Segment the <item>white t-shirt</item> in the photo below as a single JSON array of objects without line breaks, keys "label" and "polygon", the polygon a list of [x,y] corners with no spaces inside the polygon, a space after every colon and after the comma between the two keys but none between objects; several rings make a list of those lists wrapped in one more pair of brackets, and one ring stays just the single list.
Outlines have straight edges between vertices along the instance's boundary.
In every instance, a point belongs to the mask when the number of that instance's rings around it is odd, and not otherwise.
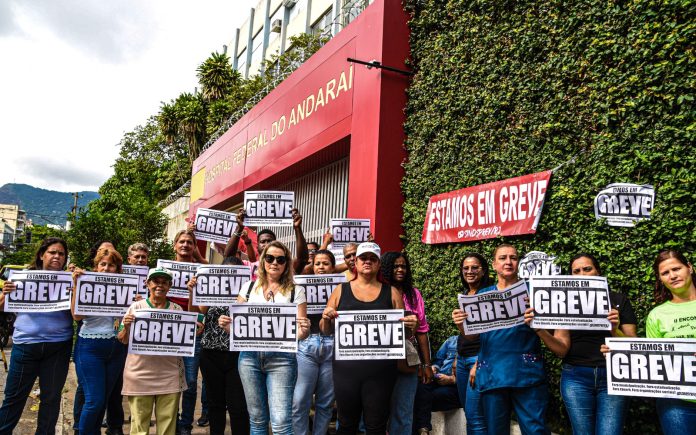
[{"label": "white t-shirt", "polygon": [[254,286],[249,295],[247,302],[254,303],[292,303],[299,304],[306,303],[306,295],[303,287],[295,287],[294,296],[294,300],[290,300],[291,296],[291,292],[289,292],[285,295],[279,292],[275,293],[273,300],[266,301],[263,290],[260,286],[258,281],[250,281],[244,285],[239,294],[242,298],[246,297],[250,287],[254,282]]}]

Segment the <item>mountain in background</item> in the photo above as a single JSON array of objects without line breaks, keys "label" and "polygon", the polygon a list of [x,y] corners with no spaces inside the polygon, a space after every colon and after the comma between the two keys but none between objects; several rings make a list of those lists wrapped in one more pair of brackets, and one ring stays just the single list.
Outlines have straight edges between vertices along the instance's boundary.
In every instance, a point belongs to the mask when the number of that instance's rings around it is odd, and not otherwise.
[{"label": "mountain in background", "polygon": [[[29,185],[8,183],[0,187],[0,204],[19,204],[21,210],[25,210],[28,218],[35,224],[45,225],[50,223],[65,226],[68,213],[71,212],[74,202],[73,193],[67,192],[60,192],[37,188]],[[79,192],[78,207],[84,207],[90,202],[100,197],[97,192],[86,191]]]}]

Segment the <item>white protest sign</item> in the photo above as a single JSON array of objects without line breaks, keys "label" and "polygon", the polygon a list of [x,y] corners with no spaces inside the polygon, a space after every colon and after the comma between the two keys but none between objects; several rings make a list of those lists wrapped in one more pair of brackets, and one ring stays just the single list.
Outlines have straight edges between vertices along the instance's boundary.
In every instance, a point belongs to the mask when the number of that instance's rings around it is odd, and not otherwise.
[{"label": "white protest sign", "polygon": [[555,263],[557,256],[552,256],[540,251],[530,251],[519,261],[518,270],[518,276],[521,278],[526,279],[532,276],[538,276],[561,275],[561,267]]},{"label": "white protest sign", "polygon": [[124,264],[122,267],[122,273],[130,275],[137,275],[140,280],[140,285],[138,290],[138,294],[146,298],[149,294],[149,291],[147,287],[147,276],[149,271],[149,267],[145,265],[130,265]]},{"label": "white protest sign", "polygon": [[139,289],[141,279],[136,275],[130,275],[110,273],[85,272],[78,278],[76,286],[75,314],[79,315],[92,316],[122,317],[127,311]]},{"label": "white protest sign", "polygon": [[595,215],[597,219],[605,218],[609,226],[633,227],[637,221],[649,219],[655,202],[655,192],[652,185],[639,185],[627,183],[614,183],[609,185],[604,189],[599,192],[595,199],[594,204]]},{"label": "white protest sign", "polygon": [[524,323],[524,312],[526,308],[525,298],[527,297],[527,288],[524,281],[520,280],[515,284],[500,291],[491,291],[474,295],[458,295],[459,306],[468,316],[465,320],[463,326],[466,335],[478,334],[494,330],[510,328]]},{"label": "white protest sign", "polygon": [[292,210],[294,206],[294,192],[272,191],[245,191],[244,196],[244,208],[246,212],[246,217],[244,221],[244,226],[292,226],[293,222],[292,215]]},{"label": "white protest sign", "polygon": [[330,228],[333,238],[331,246],[332,249],[341,248],[347,244],[352,242],[357,244],[367,241],[370,230],[370,219],[330,219]]},{"label": "white protest sign", "polygon": [[236,229],[236,214],[228,212],[203,208],[199,208],[196,213],[194,234],[198,240],[222,243],[227,243],[233,233]]},{"label": "white protest sign", "polygon": [[235,303],[237,296],[242,285],[251,280],[251,268],[248,266],[226,265],[200,265],[196,274],[197,280],[193,293],[193,299],[192,304],[196,306],[226,306]]},{"label": "white protest sign", "polygon": [[141,309],[133,312],[135,319],[131,325],[130,330],[128,352],[134,354],[194,357],[195,345],[197,313],[178,310],[160,309]]},{"label": "white protest sign", "polygon": [[364,311],[341,311],[339,315],[335,320],[335,360],[370,360],[405,359],[405,346],[404,325],[399,319],[403,318],[404,310],[366,310]]},{"label": "white protest sign", "polygon": [[46,312],[70,310],[71,304],[71,294],[70,289],[73,285],[72,273],[63,271],[31,270],[22,271],[12,270],[8,279],[16,284],[16,290],[5,297],[4,311],[17,313],[24,312]]},{"label": "white protest sign", "polygon": [[333,249],[333,248],[329,250],[334,254],[336,265],[343,264],[345,263],[344,252],[343,254],[343,249]]},{"label": "white protest sign", "polygon": [[530,306],[534,308],[535,315],[531,327],[539,329],[561,329],[611,331],[611,324],[607,318],[610,308],[609,292],[606,278],[593,276],[580,276],[576,275],[566,276],[560,275],[556,276],[534,276],[530,278]]},{"label": "white protest sign", "polygon": [[614,395],[671,398],[690,400],[696,400],[696,339],[653,339],[631,338],[606,338],[605,343],[611,350],[606,356],[608,393]]},{"label": "white protest sign", "polygon": [[307,314],[322,314],[331,295],[335,287],[340,284],[346,282],[346,278],[344,274],[325,274],[321,275],[298,275],[294,276],[294,280],[296,287],[296,291],[300,290],[297,287],[304,289],[307,301]]},{"label": "white protest sign", "polygon": [[265,304],[243,303],[230,306],[231,323],[230,328],[230,351],[260,351],[297,353],[297,305],[276,303],[272,304]]},{"label": "white protest sign", "polygon": [[[157,267],[162,267],[169,270],[173,275],[172,285],[167,295],[169,297],[184,298],[188,299],[189,295],[187,285],[188,281],[195,275],[200,264],[196,263],[178,262],[169,260],[157,259]],[[181,307],[185,309],[187,307]]]}]

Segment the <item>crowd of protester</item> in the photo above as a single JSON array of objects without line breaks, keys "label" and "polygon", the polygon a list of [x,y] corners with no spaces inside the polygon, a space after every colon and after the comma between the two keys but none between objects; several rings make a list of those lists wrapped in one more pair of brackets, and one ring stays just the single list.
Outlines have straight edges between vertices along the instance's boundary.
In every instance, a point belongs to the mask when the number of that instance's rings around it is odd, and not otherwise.
[{"label": "crowd of protester", "polygon": [[[534,329],[534,308],[526,310],[524,325],[466,336],[463,324],[468,314],[456,307],[451,318],[459,330],[432,355],[426,311],[429,298],[415,287],[408,257],[402,252],[383,252],[373,240],[344,247],[344,262],[337,265],[333,252],[327,249],[332,237],[328,232],[320,243],[307,243],[301,230],[302,216],[294,209],[295,255],[269,230],[259,231],[255,245],[244,226],[244,211],[238,214],[238,226],[223,251],[224,264],[252,266],[252,280],[242,286],[236,303],[288,303],[297,304],[298,353],[230,351],[230,315],[229,306],[194,306],[191,298],[169,297],[173,274],[163,267],[150,269],[147,279],[148,296],[134,301],[123,318],[81,316],[72,311],[17,313],[10,364],[0,416],[0,435],[14,432],[36,378],[40,379],[40,403],[36,434],[53,434],[72,353],[79,384],[75,402],[75,432],[83,435],[101,433],[103,419],[110,434],[123,434],[124,417],[122,396],[127,396],[132,434],[148,434],[153,411],[158,434],[190,433],[193,425],[199,368],[204,381],[204,407],[211,434],[224,434],[228,423],[232,434],[275,434],[326,434],[335,410],[338,434],[424,434],[432,430],[431,412],[464,408],[467,434],[508,434],[513,410],[523,434],[547,434],[546,409],[550,398],[542,343],[562,360],[561,392],[574,434],[619,434],[623,432],[630,396],[607,394],[605,354],[612,351],[603,344],[606,337],[635,337],[638,320],[627,296],[611,291],[610,332]],[[347,361],[334,359],[334,322],[342,311],[402,309],[408,348],[414,349],[418,362],[373,359]],[[690,262],[679,251],[667,250],[658,253],[653,265],[657,306],[647,315],[646,332],[649,338],[696,338],[696,275]],[[200,322],[194,357],[128,354],[127,343],[135,312],[142,309],[186,310],[199,313]],[[519,251],[512,245],[500,244],[489,259],[481,253],[466,253],[459,264],[460,287],[456,292],[468,295],[498,292],[518,283]],[[334,289],[322,314],[308,314],[305,290],[294,285],[293,275],[345,273],[347,281]],[[655,400],[661,427],[666,434],[696,427],[696,401],[661,398]],[[58,237],[44,239],[28,269],[58,271],[68,268],[68,245]],[[111,242],[101,242],[94,248],[92,270],[98,273],[122,273],[123,259]],[[205,264],[191,227],[176,234],[173,247],[175,261]],[[571,275],[601,275],[601,266],[593,254],[579,253],[569,263]],[[128,248],[127,263],[146,266],[150,261],[148,247],[139,243]],[[4,283],[0,304],[17,288],[11,280]],[[86,272],[69,265],[75,279]],[[676,320],[693,319],[674,330]],[[187,285],[190,293],[196,285],[195,276]]]}]

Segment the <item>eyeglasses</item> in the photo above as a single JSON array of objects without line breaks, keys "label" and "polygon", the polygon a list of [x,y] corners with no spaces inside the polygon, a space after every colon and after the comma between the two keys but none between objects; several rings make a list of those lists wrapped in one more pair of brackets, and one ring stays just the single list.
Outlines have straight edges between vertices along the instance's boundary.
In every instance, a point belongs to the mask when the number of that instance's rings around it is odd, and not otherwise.
[{"label": "eyeglasses", "polygon": [[269,264],[271,264],[275,262],[280,265],[284,265],[287,261],[287,256],[276,256],[278,257],[268,254],[264,256],[264,261]]},{"label": "eyeglasses", "polygon": [[480,266],[464,266],[460,269],[463,271],[468,272],[477,272],[482,269],[481,268]]},{"label": "eyeglasses", "polygon": [[581,271],[588,273],[593,271],[595,267],[591,266],[585,266],[585,267],[574,269],[572,270],[572,274],[577,274]]},{"label": "eyeglasses", "polygon": [[317,249],[309,249],[308,252],[310,254],[315,254],[317,251]]},{"label": "eyeglasses", "polygon": [[376,256],[372,255],[362,255],[357,258],[363,262],[378,262],[379,260]]},{"label": "eyeglasses", "polygon": [[393,268],[394,270],[399,269],[408,270],[408,266],[404,264],[397,264],[399,265],[394,265]]}]

